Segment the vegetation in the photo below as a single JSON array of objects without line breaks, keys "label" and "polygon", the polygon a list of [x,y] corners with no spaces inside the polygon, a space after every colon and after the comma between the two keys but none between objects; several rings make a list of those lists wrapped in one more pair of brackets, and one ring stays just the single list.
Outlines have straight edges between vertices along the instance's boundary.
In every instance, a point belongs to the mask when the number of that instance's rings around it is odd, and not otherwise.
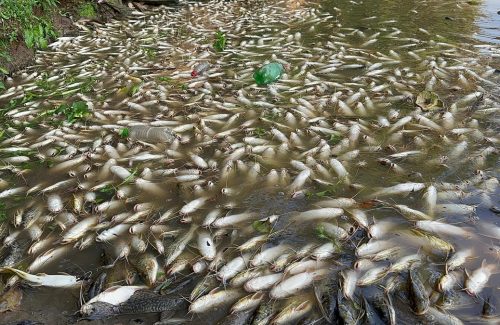
[{"label": "vegetation", "polygon": [[331,134],[329,139],[328,140],[328,141],[330,145],[334,145],[338,144],[342,140],[342,136],[334,134]]},{"label": "vegetation", "polygon": [[[0,26],[0,58],[9,61],[8,49],[11,43],[22,40],[30,48],[46,48],[50,39],[56,38],[57,33],[48,16],[57,8],[58,0],[4,0],[0,2],[0,19],[3,23]],[[0,67],[3,73],[5,73],[6,68]],[[40,16],[35,14],[40,12],[44,13]]]},{"label": "vegetation", "polygon": [[97,14],[96,10],[93,4],[91,3],[86,2],[86,3],[81,4],[78,9],[78,14],[80,17],[91,18],[95,18]]},{"label": "vegetation", "polygon": [[149,48],[143,48],[143,50],[146,55],[149,59],[154,59],[157,55],[157,51],[155,49]]},{"label": "vegetation", "polygon": [[257,220],[252,223],[252,227],[257,231],[261,233],[270,233],[272,230],[271,224],[266,220]]},{"label": "vegetation", "polygon": [[139,92],[140,88],[142,84],[143,83],[135,83],[137,84],[133,84],[128,90],[128,96],[132,97]]},{"label": "vegetation", "polygon": [[123,128],[119,130],[119,133],[120,137],[125,138],[127,138],[129,136],[129,132],[130,133],[128,128]]},{"label": "vegetation", "polygon": [[253,134],[254,133],[256,137],[260,138],[264,137],[267,133],[267,132],[264,128],[258,127],[257,127],[253,130]]},{"label": "vegetation", "polygon": [[63,104],[57,107],[53,112],[54,115],[63,115],[68,123],[72,123],[77,120],[82,119],[86,117],[90,114],[87,104],[83,101],[75,101],[71,105]]},{"label": "vegetation", "polygon": [[217,31],[216,34],[216,38],[213,44],[214,49],[218,52],[222,52],[225,49],[226,45],[226,38],[225,34],[219,31]]}]

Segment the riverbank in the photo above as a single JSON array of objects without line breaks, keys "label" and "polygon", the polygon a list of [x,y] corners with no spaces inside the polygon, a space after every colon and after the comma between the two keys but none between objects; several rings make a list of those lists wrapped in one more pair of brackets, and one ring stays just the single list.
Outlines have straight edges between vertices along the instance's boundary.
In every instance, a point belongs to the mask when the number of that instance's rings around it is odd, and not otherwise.
[{"label": "riverbank", "polygon": [[0,75],[7,75],[24,68],[32,64],[36,50],[46,48],[50,42],[61,36],[68,36],[77,34],[80,29],[91,28],[93,24],[101,24],[124,14],[127,9],[119,0],[98,1],[90,0],[13,0],[5,0],[0,6]]}]

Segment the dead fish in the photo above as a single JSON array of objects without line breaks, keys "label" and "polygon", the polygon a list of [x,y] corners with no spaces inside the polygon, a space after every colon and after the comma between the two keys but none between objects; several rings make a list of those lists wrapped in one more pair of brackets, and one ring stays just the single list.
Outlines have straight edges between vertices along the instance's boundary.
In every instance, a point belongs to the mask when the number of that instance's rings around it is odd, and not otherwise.
[{"label": "dead fish", "polygon": [[483,260],[481,265],[478,269],[474,270],[471,274],[467,276],[465,283],[465,289],[467,293],[471,295],[475,295],[479,294],[487,283],[490,277],[496,269],[496,266],[493,264],[487,264],[485,259]]},{"label": "dead fish", "polygon": [[369,325],[381,325],[386,323],[380,318],[380,317],[377,312],[364,296],[363,299],[363,305],[364,307],[366,320]]},{"label": "dead fish", "polygon": [[396,195],[407,195],[410,193],[419,191],[425,188],[425,184],[421,183],[414,183],[408,182],[410,183],[406,183],[398,184],[394,186],[381,189],[377,191],[372,194],[372,197],[378,197]]},{"label": "dead fish", "polygon": [[293,322],[298,322],[302,318],[308,314],[311,310],[313,306],[312,302],[308,301],[304,301],[302,302],[293,302],[289,304],[279,313],[275,316],[271,322],[272,325],[280,325],[289,324]]},{"label": "dead fish", "polygon": [[97,303],[101,303],[103,307],[107,310],[113,310],[116,314],[117,310],[116,307],[122,303],[127,301],[135,292],[140,290],[148,288],[144,286],[114,286],[107,289],[96,296],[84,304],[80,309],[80,313],[85,316],[96,314],[101,314],[94,304]]},{"label": "dead fish", "polygon": [[360,307],[354,300],[346,299],[344,297],[342,290],[339,289],[337,295],[337,305],[339,310],[339,314],[341,318],[344,322],[344,324],[348,324],[353,325],[357,324],[361,316],[360,311],[361,313]]},{"label": "dead fish", "polygon": [[451,314],[445,311],[442,311],[438,309],[433,307],[429,307],[426,313],[423,317],[430,323],[434,324],[451,325],[463,325],[463,322],[459,319]]},{"label": "dead fish", "polygon": [[237,300],[243,295],[241,290],[237,289],[228,289],[226,290],[215,290],[199,298],[190,304],[189,309],[189,313],[201,313],[221,305],[233,303]]},{"label": "dead fish", "polygon": [[323,269],[313,271],[300,273],[287,278],[283,280],[272,288],[269,295],[272,299],[282,299],[296,294],[302,290],[312,285],[313,281],[316,281],[326,276],[330,271]]},{"label": "dead fish", "polygon": [[175,240],[175,242],[171,244],[165,253],[166,258],[165,259],[165,266],[168,266],[173,263],[178,256],[183,252],[189,242],[191,241],[198,226],[194,224],[192,224],[189,230],[184,234]]},{"label": "dead fish", "polygon": [[34,286],[44,286],[48,287],[61,288],[76,287],[80,286],[82,282],[75,276],[59,274],[57,275],[53,275],[41,274],[33,275],[17,269],[9,267],[5,267],[1,269],[0,268],[0,272],[9,271],[17,275],[21,278],[27,281]]},{"label": "dead fish", "polygon": [[425,287],[415,269],[409,269],[409,277],[410,297],[413,311],[418,315],[425,314],[429,308],[430,303],[429,298],[425,289]]},{"label": "dead fish", "polygon": [[224,317],[223,320],[217,323],[219,325],[246,325],[252,317],[254,313],[254,310],[244,310],[246,311],[241,311],[233,313],[230,314]]},{"label": "dead fish", "polygon": [[136,314],[151,313],[172,312],[178,310],[185,300],[181,298],[174,298],[167,295],[159,295],[146,290],[138,290],[128,300],[120,304],[118,307],[119,314]]},{"label": "dead fish", "polygon": [[89,300],[93,298],[99,294],[103,291],[107,276],[107,272],[101,272],[90,285],[86,293],[86,297],[88,301]]}]

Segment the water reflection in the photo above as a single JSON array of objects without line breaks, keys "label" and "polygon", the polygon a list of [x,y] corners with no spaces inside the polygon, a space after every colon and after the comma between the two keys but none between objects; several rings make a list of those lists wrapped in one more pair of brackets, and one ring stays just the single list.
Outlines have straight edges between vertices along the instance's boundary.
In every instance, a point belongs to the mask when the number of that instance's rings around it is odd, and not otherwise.
[{"label": "water reflection", "polygon": [[480,29],[476,36],[477,39],[483,42],[500,43],[500,1],[496,0],[485,0],[481,10],[481,14],[476,22]]},{"label": "water reflection", "polygon": [[[393,27],[401,30],[415,38],[427,40],[439,35],[449,40],[462,41],[470,41],[470,37],[475,33],[480,33],[481,29],[475,23],[481,11],[482,6],[470,4],[466,1],[440,1],[436,0],[420,1],[402,0],[404,1],[392,0],[357,1],[342,0],[340,1],[325,1],[324,8],[333,12],[333,6],[342,9],[341,21],[344,26],[363,29],[370,29],[384,22],[389,29]],[[486,9],[491,15],[496,0],[488,0]],[[498,19],[496,23],[498,30]]]}]

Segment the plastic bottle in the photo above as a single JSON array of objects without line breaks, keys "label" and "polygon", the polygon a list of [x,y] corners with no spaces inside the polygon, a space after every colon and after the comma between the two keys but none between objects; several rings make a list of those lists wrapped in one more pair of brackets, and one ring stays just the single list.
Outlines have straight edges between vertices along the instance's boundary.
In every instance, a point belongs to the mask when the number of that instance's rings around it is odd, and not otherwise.
[{"label": "plastic bottle", "polygon": [[284,72],[284,68],[282,64],[277,62],[272,62],[263,66],[259,69],[254,72],[253,77],[257,85],[266,85],[274,82],[278,80]]},{"label": "plastic bottle", "polygon": [[203,73],[209,69],[210,65],[210,63],[206,62],[202,62],[196,65],[191,73],[191,75],[193,78],[203,74]]},{"label": "plastic bottle", "polygon": [[169,143],[173,141],[176,137],[174,133],[170,128],[164,127],[154,127],[142,125],[130,126],[130,138],[141,141],[152,143],[156,143],[165,142]]}]

